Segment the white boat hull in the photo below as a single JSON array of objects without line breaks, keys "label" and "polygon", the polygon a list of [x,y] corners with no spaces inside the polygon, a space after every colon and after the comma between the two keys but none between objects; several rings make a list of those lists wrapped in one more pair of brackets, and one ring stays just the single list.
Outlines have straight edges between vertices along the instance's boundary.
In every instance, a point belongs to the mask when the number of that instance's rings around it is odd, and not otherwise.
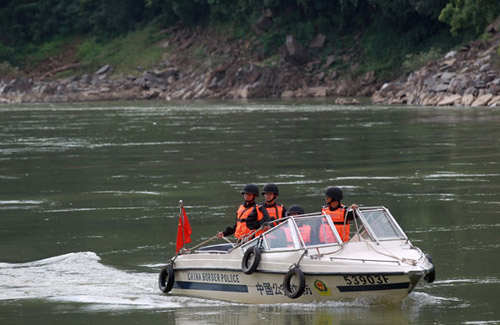
[{"label": "white boat hull", "polygon": [[[306,303],[357,299],[361,298],[388,301],[399,301],[405,298],[413,289],[419,280],[427,274],[432,266],[424,256],[418,265],[410,265],[396,261],[389,257],[378,256],[377,260],[366,254],[366,243],[346,243],[343,249],[328,255],[328,249],[324,249],[322,256],[306,253],[301,260],[303,251],[292,251],[263,253],[257,270],[251,274],[245,274],[241,267],[243,256],[243,249],[237,249],[228,254],[219,254],[199,253],[179,256],[174,263],[174,283],[172,294],[237,302],[265,304],[272,303]],[[299,266],[304,275],[305,289],[300,297],[291,300],[285,293],[283,284],[286,273],[300,260]],[[412,249],[405,255],[414,257],[422,252]],[[291,288],[298,286],[298,279],[295,275],[291,281]]]},{"label": "white boat hull", "polygon": [[306,284],[304,292],[299,298],[291,299],[286,296],[283,287],[283,281],[285,274],[255,273],[251,275],[247,275],[240,271],[208,270],[175,271],[175,282],[172,294],[245,303],[265,304],[280,303],[307,303],[346,300],[352,300],[360,298],[390,301],[399,301],[405,298],[413,288],[409,276],[404,274],[389,274],[377,273],[373,274],[319,275],[311,275],[305,274],[305,280]]}]

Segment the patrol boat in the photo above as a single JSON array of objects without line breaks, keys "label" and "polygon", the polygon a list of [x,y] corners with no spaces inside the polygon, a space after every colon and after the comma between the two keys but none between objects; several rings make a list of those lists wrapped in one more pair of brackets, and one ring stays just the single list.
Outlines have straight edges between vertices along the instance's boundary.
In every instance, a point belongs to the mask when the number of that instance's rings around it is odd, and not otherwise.
[{"label": "patrol boat", "polygon": [[226,243],[207,246],[198,249],[184,250],[172,258],[160,272],[159,285],[161,291],[169,294],[214,299],[242,303],[270,304],[295,302],[302,303],[363,299],[381,301],[401,301],[412,291],[422,278],[431,284],[435,278],[435,269],[431,258],[412,244],[387,208],[381,207],[360,207],[356,209],[349,241],[343,241],[330,217],[322,213],[307,214],[279,219],[280,223],[255,238],[243,243]]}]

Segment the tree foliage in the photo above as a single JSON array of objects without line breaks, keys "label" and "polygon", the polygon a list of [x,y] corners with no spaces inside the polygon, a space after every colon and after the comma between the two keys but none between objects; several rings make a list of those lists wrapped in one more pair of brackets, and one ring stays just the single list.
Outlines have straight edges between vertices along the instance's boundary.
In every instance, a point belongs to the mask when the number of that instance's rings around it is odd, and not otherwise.
[{"label": "tree foliage", "polygon": [[500,3],[496,0],[167,0],[110,0],[104,1],[91,0],[0,0],[1,38],[4,44],[18,40],[22,42],[44,40],[54,36],[88,33],[110,35],[125,33],[138,26],[155,20],[164,25],[169,25],[179,22],[186,24],[198,24],[212,21],[232,23],[238,27],[248,26],[260,16],[265,9],[270,9],[281,24],[292,24],[296,22],[311,23],[317,27],[330,28],[349,29],[369,26],[374,21],[384,21],[398,29],[409,29],[416,23],[423,22],[427,24],[435,25],[439,23],[437,19],[450,24],[454,33],[470,28],[479,31],[499,13]]},{"label": "tree foliage", "polygon": [[482,32],[485,25],[497,17],[500,12],[500,2],[496,0],[105,0],[0,0],[0,62],[7,60],[13,63],[12,54],[31,48],[28,44],[40,44],[58,38],[80,36],[103,38],[119,36],[154,22],[160,29],[178,23],[189,25],[223,23],[246,33],[251,33],[251,26],[266,12],[272,12],[272,28],[260,37],[266,48],[272,51],[277,49],[287,34],[293,34],[301,41],[309,41],[318,33],[329,35],[331,40],[347,35],[364,34],[366,52],[376,56],[393,49],[395,53],[402,51],[410,51],[427,39],[451,27],[451,31],[455,36],[465,31],[473,31],[476,35]]},{"label": "tree foliage", "polygon": [[497,17],[500,13],[500,2],[497,0],[451,0],[442,11],[439,20],[450,25],[452,34],[456,35],[461,31],[471,30],[477,34],[481,33],[487,25]]}]

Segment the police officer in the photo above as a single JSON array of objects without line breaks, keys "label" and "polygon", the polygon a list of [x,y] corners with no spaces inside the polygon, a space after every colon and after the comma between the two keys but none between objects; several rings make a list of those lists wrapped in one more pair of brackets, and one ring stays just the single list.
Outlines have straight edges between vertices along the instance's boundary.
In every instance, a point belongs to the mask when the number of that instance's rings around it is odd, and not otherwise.
[{"label": "police officer", "polygon": [[286,217],[286,211],[285,207],[281,204],[277,203],[277,198],[279,195],[279,190],[278,186],[274,183],[267,183],[263,188],[262,193],[264,197],[265,201],[263,204],[258,206],[258,219],[265,222],[275,220]]},{"label": "police officer", "polygon": [[338,187],[327,187],[325,194],[326,205],[322,207],[322,212],[323,212],[330,216],[343,242],[344,241],[349,241],[349,236],[350,228],[349,221],[354,219],[355,214],[353,210],[358,208],[358,205],[354,204],[350,205],[350,210],[342,204],[340,203],[343,198],[343,194],[342,190]]},{"label": "police officer", "polygon": [[219,239],[233,234],[238,239],[242,238],[261,226],[258,220],[257,207],[255,200],[258,196],[259,192],[258,186],[254,184],[248,184],[243,187],[241,193],[244,199],[244,203],[240,205],[237,211],[236,220],[235,224],[231,227],[227,227],[226,230],[220,232],[215,236]]},{"label": "police officer", "polygon": [[[298,229],[303,240],[305,244],[310,244],[311,242],[311,226],[307,224],[304,224],[298,217],[295,221],[298,227]],[[294,205],[290,206],[286,213],[286,216],[290,216],[301,215],[305,214],[305,212],[302,206],[298,205]],[[288,239],[289,235],[287,233],[288,228],[287,230],[286,228],[285,233]]]},{"label": "police officer", "polygon": [[294,205],[290,206],[286,213],[286,216],[290,216],[299,215],[305,214],[305,211],[302,206],[298,205]]}]

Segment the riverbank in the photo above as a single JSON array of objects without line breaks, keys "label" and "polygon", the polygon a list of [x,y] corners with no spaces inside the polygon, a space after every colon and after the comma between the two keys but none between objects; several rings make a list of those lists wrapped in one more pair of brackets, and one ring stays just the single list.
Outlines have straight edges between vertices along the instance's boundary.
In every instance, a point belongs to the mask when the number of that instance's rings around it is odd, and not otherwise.
[{"label": "riverbank", "polygon": [[[136,73],[128,75],[117,75],[112,65],[101,66],[93,72],[81,74],[76,73],[64,78],[56,78],[59,73],[78,69],[82,65],[71,56],[55,65],[48,71],[33,72],[0,81],[0,102],[7,103],[36,102],[63,102],[109,100],[141,100],[154,99],[159,100],[182,99],[293,98],[318,97],[344,97],[371,96],[383,83],[375,77],[374,70],[359,74],[359,56],[355,50],[336,50],[326,58],[318,54],[328,41],[324,35],[318,34],[310,44],[302,45],[290,34],[282,45],[278,54],[271,56],[265,56],[256,37],[246,40],[240,39],[215,31],[207,31],[200,28],[183,28],[176,26],[160,32],[164,36],[157,45],[163,49],[163,58],[149,69],[138,67]],[[352,103],[352,100],[338,100],[343,103]]]},{"label": "riverbank", "polygon": [[500,18],[493,23],[486,30],[488,36],[487,40],[478,40],[463,46],[459,50],[450,51],[441,59],[432,61],[407,77],[385,84],[372,95],[372,102],[386,104],[403,104],[429,106],[500,106],[500,58],[499,54],[500,38]]},{"label": "riverbank", "polygon": [[52,58],[35,69],[9,78],[0,78],[0,103],[101,101],[106,100],[175,100],[202,99],[276,98],[333,97],[338,104],[357,104],[356,100],[344,98],[371,97],[373,103],[384,104],[401,104],[443,106],[448,105],[480,106],[487,105],[500,105],[500,61],[497,51],[500,44],[500,19],[487,27],[492,37],[487,40],[478,40],[446,54],[443,58],[433,61],[406,77],[387,83],[376,77],[375,71],[362,71],[359,66],[363,59],[358,45],[346,50],[336,49],[326,57],[323,50],[333,40],[328,40],[325,35],[319,34],[308,44],[302,44],[292,35],[287,36],[276,55],[264,55],[257,37],[246,39],[238,39],[219,31],[175,26],[159,32],[161,40],[155,45],[162,49],[162,59],[146,69],[138,66],[135,72],[127,75],[119,74],[113,65],[107,64],[89,72],[70,50],[58,60]]}]

